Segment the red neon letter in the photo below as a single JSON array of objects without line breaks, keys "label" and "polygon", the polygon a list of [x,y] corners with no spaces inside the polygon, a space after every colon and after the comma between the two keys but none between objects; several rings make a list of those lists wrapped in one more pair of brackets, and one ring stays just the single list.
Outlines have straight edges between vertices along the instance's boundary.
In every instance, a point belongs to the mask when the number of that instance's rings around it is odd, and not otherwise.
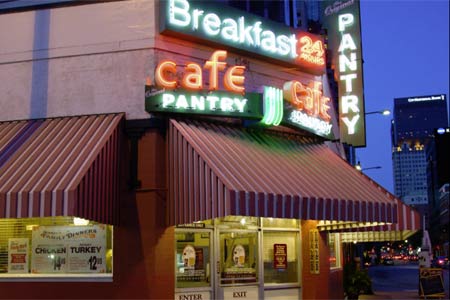
[{"label": "red neon letter", "polygon": [[320,103],[319,114],[321,118],[325,121],[329,122],[331,120],[331,116],[328,113],[328,111],[330,107],[327,103],[330,102],[330,98],[328,97],[323,96],[319,99],[321,100]]},{"label": "red neon letter", "polygon": [[289,81],[291,82],[286,82],[283,87],[284,91],[284,98],[285,98],[296,108],[300,110],[304,110],[305,103],[304,99],[308,95],[306,90],[302,84],[298,81]]},{"label": "red neon letter", "polygon": [[176,88],[177,84],[176,80],[170,80],[166,79],[164,75],[167,73],[172,73],[175,77],[176,71],[176,63],[172,61],[162,61],[157,67],[155,73],[155,81],[158,86],[165,87],[165,88],[172,89]]},{"label": "red neon letter", "polygon": [[189,90],[198,90],[202,89],[202,72],[201,68],[198,64],[192,63],[188,63],[185,69],[186,74],[183,76],[182,85],[185,88]]},{"label": "red neon letter", "polygon": [[245,70],[245,66],[233,66],[228,69],[225,74],[224,79],[224,85],[226,89],[232,92],[241,93],[245,92],[245,87],[243,86],[245,77],[243,75]]},{"label": "red neon letter", "polygon": [[212,90],[217,90],[218,88],[218,72],[226,67],[226,62],[219,62],[219,59],[225,59],[227,56],[227,51],[221,50],[217,50],[219,51],[216,51],[211,55],[210,60],[205,63],[204,68],[206,69],[210,69],[210,85],[209,89]]}]

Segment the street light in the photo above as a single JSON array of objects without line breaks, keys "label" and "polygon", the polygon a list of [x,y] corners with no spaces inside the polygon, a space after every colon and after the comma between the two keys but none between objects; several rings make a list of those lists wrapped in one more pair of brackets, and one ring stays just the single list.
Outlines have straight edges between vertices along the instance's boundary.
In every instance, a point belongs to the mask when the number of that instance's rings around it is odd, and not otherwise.
[{"label": "street light", "polygon": [[379,166],[376,166],[372,167],[362,168],[360,163],[358,160],[358,162],[355,166],[356,169],[361,172],[364,171],[372,169],[380,169],[383,167]]},{"label": "street light", "polygon": [[373,166],[375,167],[362,168],[361,171],[363,171],[373,169],[380,169],[383,167],[379,166]]},{"label": "street light", "polygon": [[365,115],[374,114],[381,114],[385,116],[390,115],[391,111],[390,113],[390,110],[386,109],[378,111],[376,111],[366,112]]}]

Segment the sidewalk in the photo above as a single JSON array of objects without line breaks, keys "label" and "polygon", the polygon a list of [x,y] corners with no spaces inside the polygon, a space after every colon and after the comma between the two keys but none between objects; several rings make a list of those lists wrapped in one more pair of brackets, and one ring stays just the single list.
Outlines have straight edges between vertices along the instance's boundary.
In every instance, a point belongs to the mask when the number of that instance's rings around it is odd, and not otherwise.
[{"label": "sidewalk", "polygon": [[359,298],[360,300],[381,299],[392,299],[396,300],[411,299],[420,299],[418,292],[419,291],[394,291],[390,292],[386,291],[374,291],[374,295],[360,295]]}]

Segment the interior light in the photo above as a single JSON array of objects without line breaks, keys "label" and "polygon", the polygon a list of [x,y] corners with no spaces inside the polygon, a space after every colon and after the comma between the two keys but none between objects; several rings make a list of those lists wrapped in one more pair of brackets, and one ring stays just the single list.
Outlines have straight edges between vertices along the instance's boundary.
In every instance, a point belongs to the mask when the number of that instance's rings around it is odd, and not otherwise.
[{"label": "interior light", "polygon": [[34,225],[26,225],[26,230],[28,231],[32,231],[33,229],[33,227],[39,226],[36,224],[32,224]]},{"label": "interior light", "polygon": [[84,219],[76,217],[75,217],[73,221],[73,224],[79,226],[84,226],[89,224],[89,220]]},{"label": "interior light", "polygon": [[355,240],[352,242],[355,244],[357,244],[357,241]]},{"label": "interior light", "polygon": [[241,225],[245,225],[246,223],[245,217],[244,219],[243,217],[240,221]]}]

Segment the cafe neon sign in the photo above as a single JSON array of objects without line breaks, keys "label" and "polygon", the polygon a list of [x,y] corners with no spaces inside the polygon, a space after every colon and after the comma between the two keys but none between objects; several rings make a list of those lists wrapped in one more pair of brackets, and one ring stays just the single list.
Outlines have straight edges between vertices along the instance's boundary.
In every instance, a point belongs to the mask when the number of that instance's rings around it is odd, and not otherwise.
[{"label": "cafe neon sign", "polygon": [[216,44],[219,43],[239,51],[245,51],[254,54],[260,55],[301,67],[304,71],[319,75],[325,73],[325,54],[323,41],[320,36],[300,31],[254,15],[244,13],[240,10],[225,6],[218,6],[213,3],[183,0],[167,0],[165,5],[161,4],[161,32],[166,34],[187,36],[191,39],[200,40]]},{"label": "cafe neon sign", "polygon": [[284,91],[284,97],[290,104],[293,108],[288,114],[287,121],[292,124],[296,124],[309,129],[315,133],[322,136],[330,136],[332,127],[331,121],[331,117],[328,112],[330,108],[328,104],[331,98],[323,96],[321,88],[322,84],[319,82],[315,81],[306,86],[298,81],[291,81],[285,83],[283,87]]},{"label": "cafe neon sign", "polygon": [[[182,66],[171,60],[163,60],[155,67],[154,83],[148,82],[146,89],[146,110],[150,112],[182,113],[212,115],[255,119],[260,120],[260,124],[268,126],[277,126],[282,123],[311,131],[321,136],[328,137],[332,136],[328,103],[330,99],[322,95],[321,82],[313,82],[308,85],[304,85],[298,81],[287,82],[282,89],[265,86],[263,94],[245,92],[245,66],[226,66],[227,50],[216,50],[202,66],[191,61]],[[203,86],[204,70],[209,71],[209,87]],[[224,72],[222,83],[219,82],[219,72]],[[183,72],[177,72],[177,68],[183,68]],[[219,90],[222,86],[225,90]]]}]

